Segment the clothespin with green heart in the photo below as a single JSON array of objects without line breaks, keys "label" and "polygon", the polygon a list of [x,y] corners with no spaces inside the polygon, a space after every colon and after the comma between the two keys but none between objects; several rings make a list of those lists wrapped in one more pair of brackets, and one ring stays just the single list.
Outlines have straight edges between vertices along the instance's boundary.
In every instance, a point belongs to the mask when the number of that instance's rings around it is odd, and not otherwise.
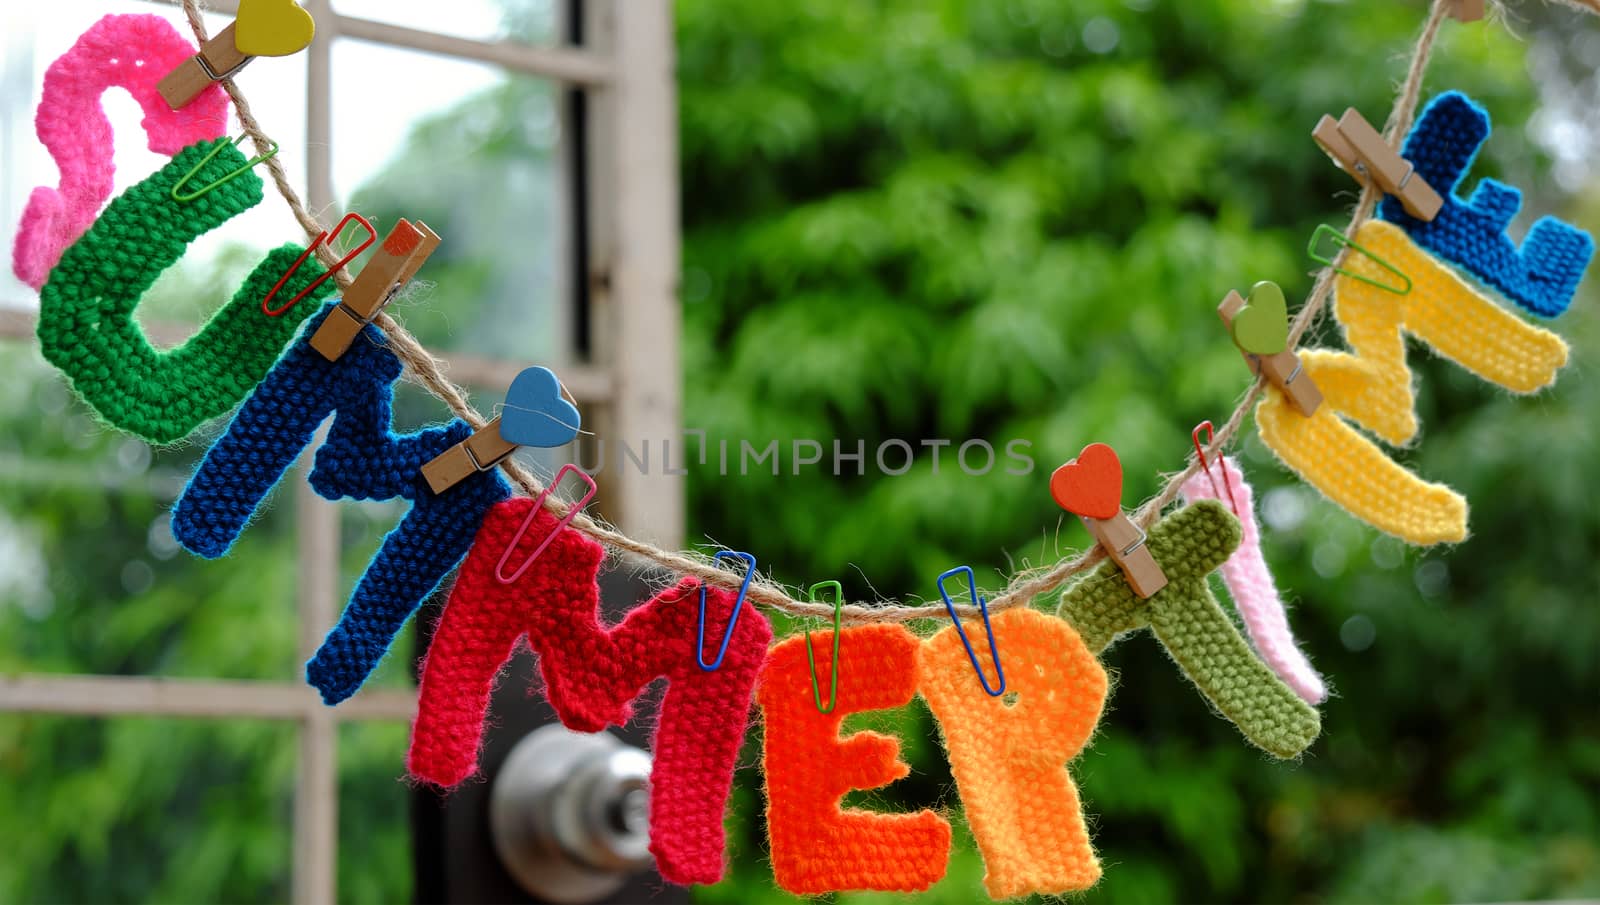
[{"label": "clothespin with green heart", "polygon": [[1282,291],[1274,282],[1262,281],[1252,286],[1248,301],[1232,289],[1218,306],[1218,313],[1253,373],[1266,376],[1303,415],[1311,416],[1322,402],[1322,395],[1310,376],[1304,373],[1299,357],[1288,346],[1288,317],[1286,301]]},{"label": "clothespin with green heart", "polygon": [[240,0],[236,20],[202,45],[199,52],[168,73],[158,84],[158,91],[173,110],[181,109],[214,83],[232,76],[257,56],[287,56],[299,52],[311,43],[315,30],[312,15],[291,0]]}]

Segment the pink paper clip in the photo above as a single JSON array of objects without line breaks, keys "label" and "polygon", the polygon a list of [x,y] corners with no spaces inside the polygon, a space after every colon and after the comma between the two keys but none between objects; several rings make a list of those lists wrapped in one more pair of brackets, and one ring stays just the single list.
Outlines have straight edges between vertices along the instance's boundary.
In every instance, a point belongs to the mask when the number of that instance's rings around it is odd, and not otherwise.
[{"label": "pink paper clip", "polygon": [[[1207,420],[1197,425],[1192,432],[1191,437],[1200,465],[1207,476],[1215,493],[1219,498],[1223,496],[1222,489],[1218,488],[1216,480],[1207,461],[1198,435],[1203,430],[1207,432],[1206,444],[1210,445],[1214,440],[1214,429],[1211,421]],[[1226,497],[1232,510],[1236,517],[1241,517],[1236,504],[1232,486],[1226,467],[1222,467],[1224,485],[1227,489]]]},{"label": "pink paper clip", "polygon": [[[358,213],[351,212],[341,219],[332,232],[324,231],[314,239],[274,286],[262,301],[262,312],[269,317],[277,317],[286,312],[366,249],[376,240],[376,232],[372,224]],[[291,277],[315,250],[320,243],[333,241],[351,221],[358,222],[369,234],[368,238],[338,261],[322,275],[318,277],[286,303],[276,308],[269,307],[271,302]]]},{"label": "pink paper clip", "polygon": [[[555,476],[534,501],[522,523],[502,555],[496,569],[496,579],[503,584],[510,584],[518,580],[550,544],[561,530],[567,526],[596,494],[597,488],[593,478],[571,463],[562,466]],[[508,576],[504,570],[511,555],[539,514],[544,511],[544,502],[551,492],[569,472],[576,473],[588,486],[588,492],[578,501],[570,506],[555,528],[514,572]]]}]

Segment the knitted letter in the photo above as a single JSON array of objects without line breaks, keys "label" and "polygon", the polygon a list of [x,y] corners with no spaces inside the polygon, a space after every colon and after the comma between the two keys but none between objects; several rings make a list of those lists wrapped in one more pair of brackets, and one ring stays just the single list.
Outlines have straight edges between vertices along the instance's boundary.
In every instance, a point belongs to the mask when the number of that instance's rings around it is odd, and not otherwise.
[{"label": "knitted letter", "polygon": [[39,289],[65,249],[86,230],[114,189],[114,131],[101,106],[101,95],[111,87],[123,87],[145,112],[142,122],[150,150],[170,157],[191,143],[220,137],[226,124],[226,98],[218,86],[209,87],[178,112],[171,110],[156,90],[157,81],[197,51],[158,15],[107,15],[94,24],[45,73],[42,98],[36,114],[36,132],[60,170],[59,188],[34,187],[20,221],[13,249],[13,272],[25,284]]},{"label": "knitted letter", "polygon": [[[42,289],[37,330],[44,356],[64,372],[80,395],[107,423],[156,443],[179,441],[204,421],[226,414],[260,381],[302,322],[334,287],[330,280],[279,317],[267,318],[260,309],[261,299],[303,251],[290,244],[269,253],[235,294],[191,339],[178,348],[159,352],[150,345],[134,316],[141,297],[193,240],[261,201],[261,179],[248,171],[188,204],[172,200],[170,189],[216,145],[204,142],[186,148],[164,167],[114,200],[83,236],[64,253]],[[245,165],[245,157],[225,138],[222,149],[194,177],[193,186],[208,184]],[[323,271],[308,260],[283,289],[292,297]]]},{"label": "knitted letter", "polygon": [[[1340,415],[1395,446],[1412,440],[1417,430],[1411,373],[1406,365],[1404,333],[1409,333],[1474,374],[1514,393],[1528,393],[1549,385],[1567,359],[1567,347],[1556,334],[1527,324],[1481,295],[1411,241],[1397,225],[1370,220],[1357,232],[1356,241],[1409,276],[1412,291],[1400,296],[1343,274],[1335,279],[1334,310],[1354,354],[1324,350],[1303,352],[1302,365],[1324,394],[1325,403],[1309,419],[1290,408],[1277,390],[1269,388],[1255,413],[1263,440],[1289,468],[1357,518],[1417,546],[1466,538],[1467,501],[1446,486],[1427,483],[1389,459],[1374,443],[1341,420]],[[1362,254],[1347,254],[1344,267],[1378,280],[1395,279]]]},{"label": "knitted letter", "polygon": [[1216,501],[1200,501],[1170,515],[1149,530],[1147,545],[1169,579],[1169,585],[1145,601],[1137,598],[1114,563],[1106,561],[1062,594],[1061,615],[1074,625],[1091,651],[1100,652],[1120,634],[1148,625],[1180,668],[1222,715],[1236,725],[1251,743],[1283,759],[1300,754],[1320,733],[1320,716],[1269,670],[1254,654],[1211,594],[1206,576],[1231,556],[1241,538],[1238,522]]},{"label": "knitted letter", "polygon": [[[910,701],[916,689],[919,640],[901,625],[875,624],[842,630],[839,640],[839,686],[837,704],[830,714],[821,714],[815,705],[803,634],[791,637],[771,649],[757,694],[765,721],[764,752],[771,857],[778,886],[801,896],[850,889],[914,892],[925,890],[945,874],[951,839],[950,824],[929,809],[913,814],[882,814],[859,809],[841,810],[840,799],[851,790],[884,786],[907,775],[910,768],[898,758],[898,739],[866,730],[841,740],[839,734],[846,713],[902,707]],[[832,632],[817,632],[811,640],[820,687],[833,689]]]},{"label": "knitted letter", "polygon": [[[497,565],[534,501],[519,496],[491,508],[459,573],[425,661],[408,765],[415,776],[444,786],[455,785],[474,772],[492,680],[524,631],[539,657],[548,700],[565,726],[590,733],[629,720],[632,702],[655,678],[667,678],[654,736],[649,808],[652,852],[663,877],[675,883],[711,883],[723,876],[723,815],[757,677],[771,637],[769,623],[746,602],[720,670],[700,670],[695,654],[699,583],[689,578],[630,612],[620,624],[608,630],[599,626],[595,577],[604,552],[598,544],[570,528],[563,529],[536,562],[509,586],[496,580]],[[738,595],[720,588],[707,593],[706,650],[719,646]],[[507,564],[509,573],[557,526],[557,517],[541,511]]]},{"label": "knitted letter", "polygon": [[[225,554],[268,492],[312,439],[316,428],[330,412],[338,412],[325,444],[318,450],[309,480],[316,492],[326,498],[407,499],[414,505],[384,541],[358,584],[340,620],[308,664],[307,677],[329,705],[354,695],[380,660],[405,621],[466,553],[486,509],[509,494],[509,488],[496,472],[479,473],[435,497],[420,474],[420,466],[472,433],[463,421],[399,437],[390,431],[391,386],[402,368],[377,328],[369,326],[340,360],[329,362],[301,338],[242,406],[226,432],[208,452],[177,503],[172,521],[174,535],[185,548],[211,559]],[[312,333],[326,314],[313,319]]]},{"label": "knitted letter", "polygon": [[[1089,842],[1077,791],[1065,765],[1083,749],[1098,722],[1107,693],[1106,672],[1069,624],[1025,607],[1002,612],[992,619],[1002,665],[1006,668],[1007,696],[991,697],[982,688],[953,626],[946,627],[921,647],[917,685],[941,725],[963,808],[986,865],[985,888],[993,899],[1037,893],[1052,895],[1093,887],[1102,872]],[[987,643],[972,644],[985,671],[994,668]],[[982,624],[969,622],[965,630],[982,636]],[[1015,693],[1015,704],[1004,702]]]},{"label": "knitted letter", "polygon": [[1552,217],[1542,217],[1533,224],[1519,249],[1504,232],[1522,204],[1518,189],[1489,178],[1481,180],[1470,199],[1463,202],[1456,193],[1490,131],[1489,114],[1460,92],[1449,91],[1430,102],[1405,141],[1402,155],[1415,166],[1416,173],[1442,194],[1445,203],[1433,221],[1425,222],[1409,216],[1397,198],[1384,197],[1379,211],[1384,219],[1402,226],[1416,243],[1478,276],[1528,312],[1554,318],[1566,310],[1595,249],[1590,235]]},{"label": "knitted letter", "polygon": [[[1219,498],[1216,490],[1232,487],[1231,509],[1238,514],[1242,531],[1240,547],[1221,567],[1220,572],[1242,617],[1251,641],[1268,666],[1304,700],[1312,704],[1321,703],[1328,695],[1323,681],[1297,646],[1288,624],[1286,611],[1261,550],[1258,526],[1253,510],[1252,491],[1234,460],[1224,456],[1222,467],[1211,462],[1208,471],[1195,474],[1180,488],[1185,502]],[[1224,475],[1227,479],[1227,485],[1220,484]]]}]

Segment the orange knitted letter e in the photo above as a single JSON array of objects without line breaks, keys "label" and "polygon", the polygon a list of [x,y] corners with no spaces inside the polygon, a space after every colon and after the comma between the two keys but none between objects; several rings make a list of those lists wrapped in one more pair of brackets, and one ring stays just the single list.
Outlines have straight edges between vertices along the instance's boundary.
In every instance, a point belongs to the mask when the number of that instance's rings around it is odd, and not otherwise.
[{"label": "orange knitted letter e", "polygon": [[[764,754],[771,856],[777,885],[792,893],[805,895],[852,889],[912,892],[925,890],[944,875],[951,841],[950,824],[929,809],[913,814],[884,814],[839,807],[842,796],[850,790],[876,788],[908,775],[909,769],[899,758],[896,738],[865,730],[840,740],[839,733],[844,716],[851,712],[896,708],[909,703],[916,689],[919,640],[901,625],[877,624],[846,629],[840,634],[838,703],[830,714],[820,713],[814,701],[804,636],[794,635],[771,649],[756,692],[765,721]],[[835,678],[832,667],[833,633],[817,631],[811,639],[822,700],[827,701]]]},{"label": "orange knitted letter e", "polygon": [[[924,643],[919,661],[919,689],[941,725],[953,773],[971,830],[986,863],[985,889],[999,900],[1031,893],[1053,894],[1085,889],[1097,882],[1101,871],[1088,839],[1076,789],[1065,765],[1085,746],[1099,719],[1107,691],[1106,673],[1070,624],[1033,610],[1022,608],[1001,612],[992,620],[1007,684],[1007,695],[992,697],[985,692],[952,625]],[[987,676],[995,669],[980,624],[965,626]]]}]

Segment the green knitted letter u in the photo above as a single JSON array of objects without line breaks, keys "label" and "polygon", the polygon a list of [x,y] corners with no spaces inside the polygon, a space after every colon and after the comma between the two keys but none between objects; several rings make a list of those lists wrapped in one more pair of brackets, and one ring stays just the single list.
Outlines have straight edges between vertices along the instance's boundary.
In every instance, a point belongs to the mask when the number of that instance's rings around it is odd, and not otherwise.
[{"label": "green knitted letter u", "polygon": [[[78,241],[65,251],[41,291],[38,333],[44,356],[66,374],[75,389],[108,424],[159,444],[176,442],[207,420],[226,414],[258,384],[301,323],[335,287],[328,280],[279,317],[266,317],[260,301],[303,251],[303,246],[286,245],[271,252],[258,264],[231,300],[182,346],[165,351],[153,349],[133,316],[141,298],[162,272],[178,260],[193,240],[262,201],[262,180],[249,170],[187,204],[173,200],[170,190],[219,142],[226,145],[185,185],[186,192],[207,185],[246,165],[245,157],[226,138],[189,146],[151,176],[116,198]],[[314,260],[307,260],[279,292],[279,305],[324,272]]]},{"label": "green knitted letter u", "polygon": [[1212,595],[1206,577],[1230,557],[1240,540],[1240,524],[1215,500],[1200,501],[1163,519],[1149,531],[1147,545],[1169,579],[1169,584],[1146,601],[1136,597],[1113,562],[1106,562],[1063,594],[1060,615],[1072,623],[1091,650],[1100,652],[1122,633],[1148,625],[1186,675],[1223,716],[1235,724],[1251,742],[1279,758],[1295,758],[1320,734],[1320,714],[1286,686],[1254,653]]}]

